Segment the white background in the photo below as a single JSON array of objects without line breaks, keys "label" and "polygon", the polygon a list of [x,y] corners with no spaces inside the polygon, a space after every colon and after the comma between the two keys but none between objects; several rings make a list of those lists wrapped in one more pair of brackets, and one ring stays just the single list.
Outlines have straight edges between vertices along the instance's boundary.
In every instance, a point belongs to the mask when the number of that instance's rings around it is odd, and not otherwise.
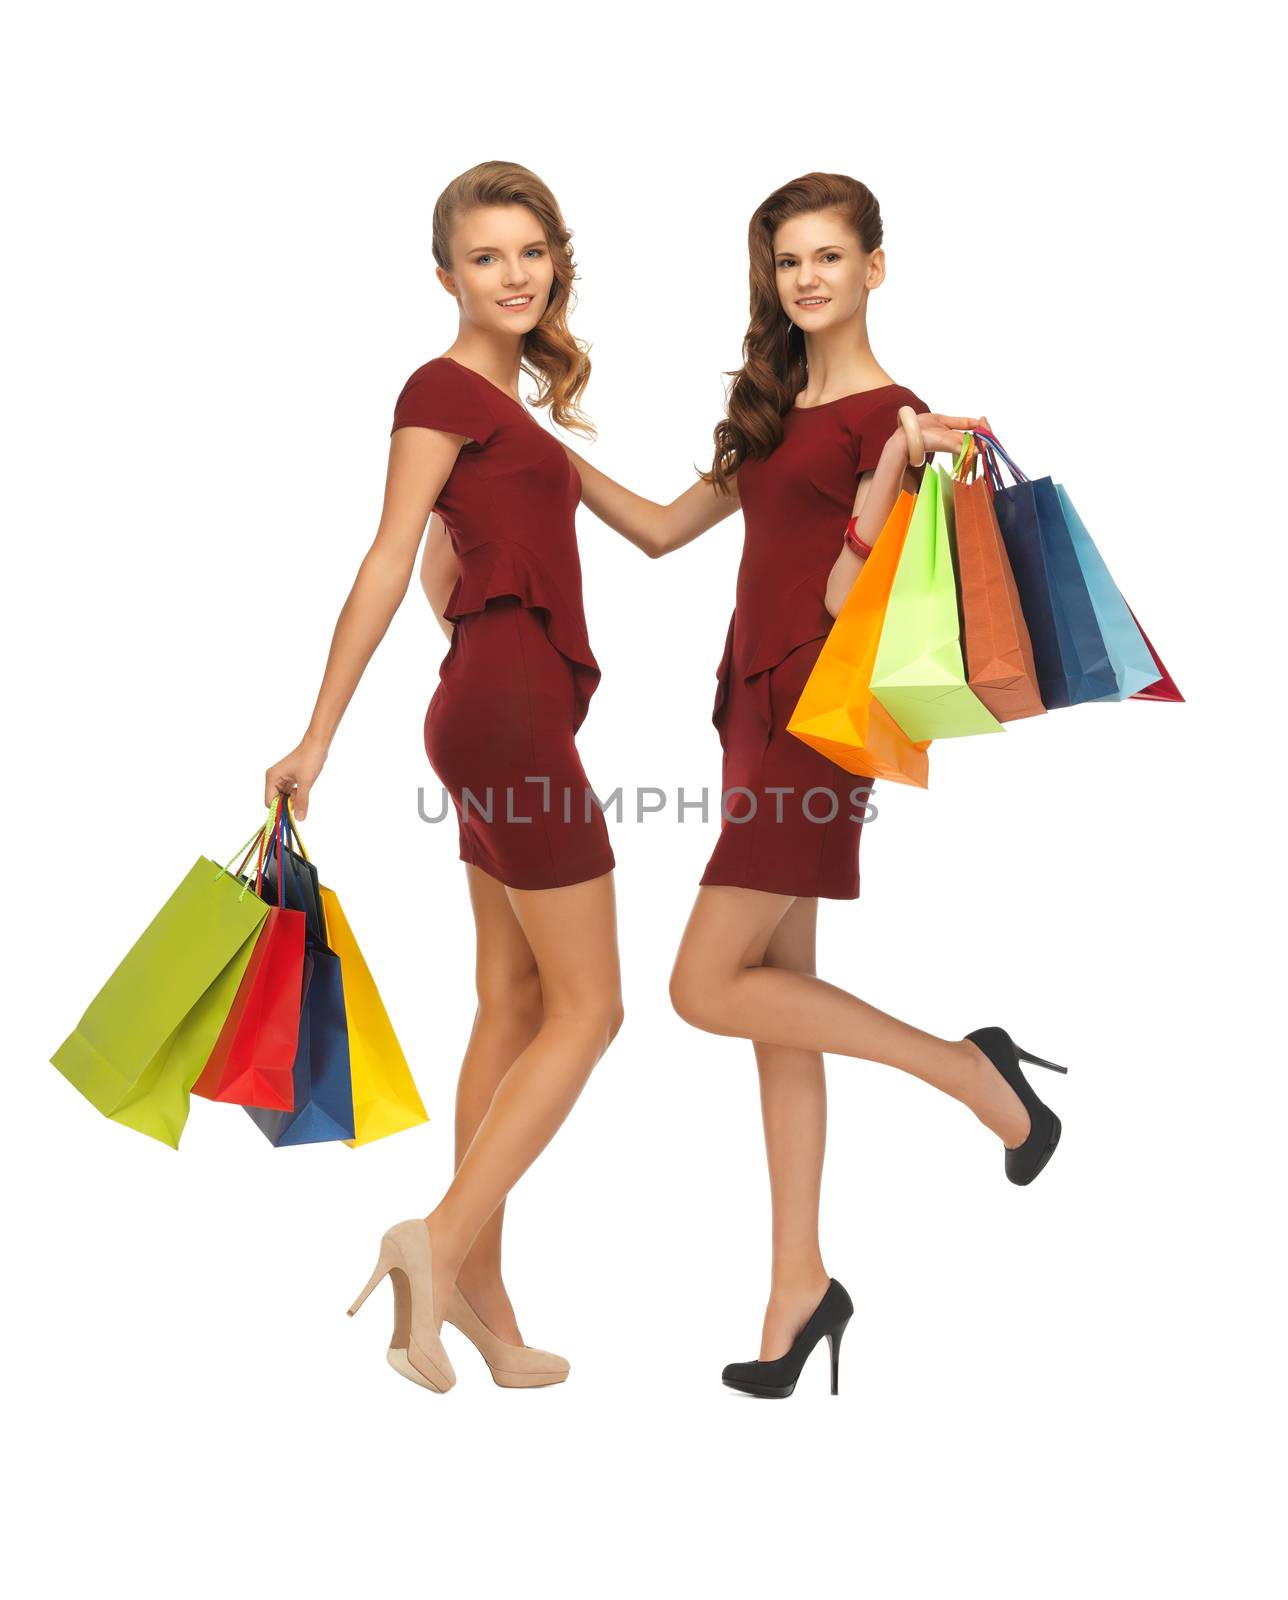
[{"label": "white background", "polygon": [[[1270,42],[1244,5],[1034,12],[940,8],[121,6],[32,7],[7,30],[5,323],[8,1131],[3,1162],[7,1574],[27,1597],[120,1587],[134,1594],[804,1594],[823,1584],[883,1596],[1272,1593],[1268,1518],[1282,1507],[1274,1218],[1282,1124],[1280,695],[1282,434]],[[455,331],[428,249],[433,198],[457,171],[491,156],[523,161],[551,183],[575,232],[598,464],[654,498],[671,499],[702,465],[746,322],[746,218],[772,187],[813,167],[856,174],[882,201],[890,275],[869,309],[876,358],[939,410],[987,414],[1023,468],[1063,480],[1188,703],[1086,706],[934,748],[928,792],[878,784],[859,902],[822,905],[820,973],[945,1036],[995,1022],[1072,1070],[1041,1085],[1066,1126],[1059,1157],[1031,1190],[1005,1183],[999,1146],[961,1108],[886,1067],[833,1058],[824,1250],[857,1302],[834,1401],[818,1354],[789,1404],[757,1404],[722,1389],[720,1366],[755,1354],[768,1275],[768,1205],[751,1045],[691,1031],[668,1006],[668,968],[717,825],[675,821],[675,790],[719,787],[719,744],[708,720],[740,544],[737,518],[660,564],[581,514],[587,619],[604,675],[579,744],[597,790],[658,784],[671,798],[662,817],[614,826],[627,1024],[567,1124],[509,1204],[507,1275],[525,1337],[571,1357],[566,1386],[506,1393],[449,1328],[459,1385],[444,1397],[407,1384],[386,1366],[389,1289],[346,1319],[386,1224],[430,1209],[451,1174],[452,1087],[472,1014],[472,927],[454,828],[418,822],[423,717],[444,644],[414,581],[336,736],[302,832],[363,944],[432,1115],[430,1124],[367,1148],[272,1149],[240,1110],[196,1101],[179,1154],[101,1118],[47,1062],[94,992],[199,853],[225,858],[262,816],[262,772],[304,732],[339,608],[377,523],[394,396]]]}]

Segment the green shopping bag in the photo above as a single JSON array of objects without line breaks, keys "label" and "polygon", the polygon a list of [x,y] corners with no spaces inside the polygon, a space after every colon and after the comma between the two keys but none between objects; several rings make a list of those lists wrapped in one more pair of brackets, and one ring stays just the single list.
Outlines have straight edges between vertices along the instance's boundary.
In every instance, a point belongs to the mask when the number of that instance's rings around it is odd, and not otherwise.
[{"label": "green shopping bag", "polygon": [[871,679],[872,694],[913,742],[1003,730],[1002,726],[968,685],[963,659],[957,584],[951,545],[953,507],[951,474],[940,465],[924,473],[888,603]]},{"label": "green shopping bag", "polygon": [[[176,1148],[188,1115],[190,1090],[209,1057],[232,1005],[270,907],[255,891],[254,877],[245,882],[205,856],[199,858],[88,1006],[75,1029],[51,1057],[52,1064],[104,1115]],[[259,844],[261,861],[273,815],[231,859]]]}]

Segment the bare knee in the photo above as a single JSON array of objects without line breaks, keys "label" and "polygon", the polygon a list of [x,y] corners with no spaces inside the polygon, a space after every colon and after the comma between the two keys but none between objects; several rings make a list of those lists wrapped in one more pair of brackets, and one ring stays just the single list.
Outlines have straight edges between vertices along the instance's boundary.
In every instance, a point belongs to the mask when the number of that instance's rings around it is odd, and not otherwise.
[{"label": "bare knee", "polygon": [[704,974],[700,974],[691,963],[681,960],[676,963],[670,979],[669,992],[672,1007],[679,1016],[691,1025],[706,1031],[719,1032],[720,1028],[715,1025],[717,1008],[714,1003],[713,986]]},{"label": "bare knee", "polygon": [[561,1003],[552,1000],[545,1013],[545,1022],[549,1025],[572,1033],[591,1047],[597,1059],[606,1051],[620,1030],[624,1020],[624,1009],[619,995],[605,999],[593,998]]},{"label": "bare knee", "polygon": [[624,1021],[624,1007],[619,996],[608,1006],[605,1018],[606,1034],[604,1049],[607,1049],[620,1031]]},{"label": "bare knee", "polygon": [[478,999],[478,1021],[529,1038],[540,1027],[543,1015],[543,999],[539,973],[536,966],[524,969],[477,970],[476,975],[476,991]]},{"label": "bare knee", "polygon": [[602,1041],[601,1054],[606,1051],[619,1032],[624,1022],[624,1008],[620,996],[615,996],[595,1010],[593,1026],[597,1035]]}]

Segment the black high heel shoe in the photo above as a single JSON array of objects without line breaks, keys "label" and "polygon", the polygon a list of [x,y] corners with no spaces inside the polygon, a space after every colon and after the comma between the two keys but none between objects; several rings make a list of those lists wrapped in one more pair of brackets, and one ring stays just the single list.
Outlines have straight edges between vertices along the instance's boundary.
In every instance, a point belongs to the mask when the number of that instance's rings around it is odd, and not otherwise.
[{"label": "black high heel shoe", "polygon": [[827,1291],[786,1354],[773,1360],[732,1363],[723,1368],[722,1380],[725,1385],[742,1392],[763,1397],[786,1397],[791,1395],[807,1358],[820,1340],[827,1337],[831,1356],[831,1394],[838,1394],[840,1344],[844,1330],[854,1311],[854,1306],[846,1290],[837,1280],[831,1278]]},{"label": "black high heel shoe", "polygon": [[1067,1068],[1029,1053],[1018,1046],[1003,1028],[994,1026],[977,1029],[966,1035],[987,1057],[1019,1097],[1030,1117],[1030,1132],[1022,1145],[1005,1149],[1005,1171],[1009,1180],[1018,1185],[1027,1185],[1040,1173],[1053,1154],[1061,1136],[1061,1121],[1034,1093],[1018,1064],[1021,1059],[1059,1073],[1067,1073]]}]

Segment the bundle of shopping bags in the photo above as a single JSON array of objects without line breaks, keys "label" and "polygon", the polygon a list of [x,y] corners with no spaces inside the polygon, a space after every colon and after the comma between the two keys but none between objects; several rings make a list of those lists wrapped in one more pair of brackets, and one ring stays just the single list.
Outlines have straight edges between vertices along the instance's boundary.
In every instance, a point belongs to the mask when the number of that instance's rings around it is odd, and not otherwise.
[{"label": "bundle of shopping bags", "polygon": [[290,797],[276,796],[266,820],[223,867],[201,855],[120,963],[50,1060],[103,1115],[177,1148],[189,1114],[191,1094],[241,1107],[275,1146],[337,1141],[355,1147],[423,1123],[428,1117],[377,988],[334,890],[324,885],[298,834]]},{"label": "bundle of shopping bags", "polygon": [[1184,699],[1122,595],[1064,486],[1047,477],[1030,480],[988,429],[968,430],[953,468],[927,467],[917,494],[902,491],[832,626],[788,723],[788,730],[852,773],[927,787],[929,743],[940,738],[1001,731],[1005,723],[1088,702]]}]

